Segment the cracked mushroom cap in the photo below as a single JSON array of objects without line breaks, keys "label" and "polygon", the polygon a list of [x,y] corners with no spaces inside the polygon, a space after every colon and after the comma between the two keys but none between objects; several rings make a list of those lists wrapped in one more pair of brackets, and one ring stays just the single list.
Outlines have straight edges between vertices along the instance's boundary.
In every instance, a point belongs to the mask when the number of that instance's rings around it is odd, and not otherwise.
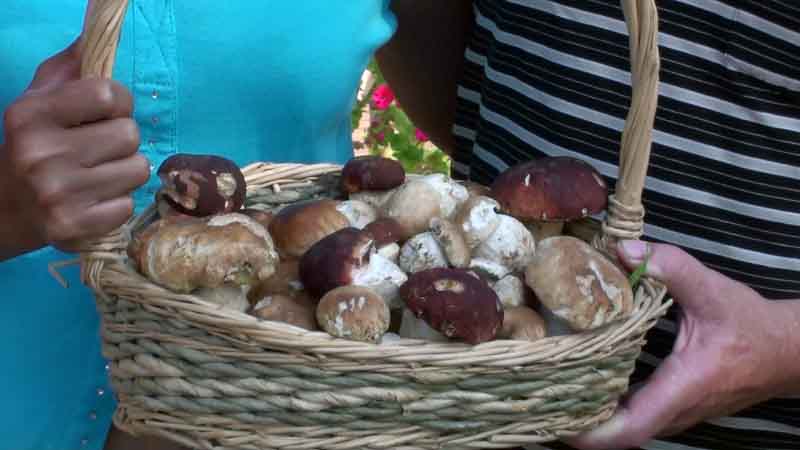
[{"label": "cracked mushroom cap", "polygon": [[496,294],[485,281],[463,269],[438,268],[419,272],[410,276],[408,280],[401,288],[401,296],[409,310],[417,317],[423,319],[433,328],[449,338],[458,338],[474,345],[494,339],[503,322],[503,308]]},{"label": "cracked mushroom cap", "polygon": [[500,204],[502,211],[524,221],[567,221],[584,217],[600,212],[606,208],[608,199],[608,186],[597,170],[585,161],[569,157],[545,157],[521,163],[506,170],[497,177],[491,187],[491,196]]},{"label": "cracked mushroom cap", "polygon": [[626,275],[604,255],[589,244],[573,237],[565,236],[557,236],[540,241],[535,257],[525,272],[526,283],[535,293],[540,302],[557,317],[565,321],[575,330],[582,331],[596,328],[615,320],[629,315],[633,309],[633,292]]},{"label": "cracked mushroom cap", "polygon": [[244,203],[246,192],[246,181],[239,167],[232,161],[218,156],[207,155],[179,154],[170,157],[163,162],[157,172],[162,184],[162,192],[166,200],[174,208],[184,214],[200,217],[239,211]]},{"label": "cracked mushroom cap", "polygon": [[350,194],[365,191],[383,191],[392,189],[404,183],[405,179],[405,171],[402,165],[396,160],[373,155],[351,158],[342,169],[341,182],[343,192]]},{"label": "cracked mushroom cap", "polygon": [[360,286],[343,286],[327,292],[317,305],[316,318],[321,328],[333,336],[350,340],[365,342],[378,343],[389,328],[391,316],[388,305],[380,295],[368,288]]},{"label": "cracked mushroom cap", "polygon": [[348,218],[338,210],[338,202],[328,199],[323,199],[297,203],[281,209],[272,219],[269,225],[269,230],[281,255],[285,257],[299,258],[312,246],[321,239],[337,231],[351,226]]}]

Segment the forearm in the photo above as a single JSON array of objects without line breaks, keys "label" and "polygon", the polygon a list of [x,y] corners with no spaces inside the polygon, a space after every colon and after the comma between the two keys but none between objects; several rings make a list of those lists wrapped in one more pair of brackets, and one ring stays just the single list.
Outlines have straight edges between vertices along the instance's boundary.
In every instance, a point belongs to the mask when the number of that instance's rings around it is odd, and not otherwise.
[{"label": "forearm", "polygon": [[467,0],[440,0],[425,2],[414,0],[394,0],[392,6],[399,23],[398,30],[389,43],[377,52],[377,59],[383,75],[391,86],[404,110],[418,127],[426,132],[434,143],[448,153],[452,151],[454,144],[451,130],[456,110],[456,91],[461,72],[463,56],[472,22],[472,2]]},{"label": "forearm", "polygon": [[772,301],[770,304],[777,322],[776,332],[781,334],[778,338],[781,344],[774,350],[781,355],[780,360],[785,363],[785,367],[768,368],[774,370],[786,370],[786,385],[780,387],[780,395],[800,396],[800,299],[794,300]]}]

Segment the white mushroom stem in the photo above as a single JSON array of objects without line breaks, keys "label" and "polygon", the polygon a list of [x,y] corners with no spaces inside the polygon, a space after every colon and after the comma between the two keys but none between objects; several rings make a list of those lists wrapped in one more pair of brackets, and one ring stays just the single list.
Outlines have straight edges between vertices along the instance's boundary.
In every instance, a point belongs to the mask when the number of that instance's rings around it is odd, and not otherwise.
[{"label": "white mushroom stem", "polygon": [[399,258],[400,250],[400,246],[396,243],[392,243],[379,248],[378,252],[380,255],[396,264],[397,264]]},{"label": "white mushroom stem", "polygon": [[338,203],[336,209],[347,218],[351,226],[355,228],[362,229],[377,219],[377,212],[375,208],[365,202],[357,200],[350,200]]},{"label": "white mushroom stem", "polygon": [[525,301],[525,284],[519,277],[512,275],[507,275],[493,284],[492,287],[503,305],[504,309],[508,309],[524,305]]},{"label": "white mushroom stem", "polygon": [[524,271],[527,266],[533,259],[535,255],[535,240],[532,234],[519,220],[507,215],[499,215],[499,222],[498,226],[491,236],[474,251],[473,257],[487,259],[515,271]]},{"label": "white mushroom stem", "polygon": [[442,217],[451,218],[459,207],[470,197],[467,188],[453,180],[446,175],[437,173],[424,176],[418,179],[429,185],[438,193],[441,198],[440,207]]},{"label": "white mushroom stem", "polygon": [[483,258],[475,258],[473,257],[470,262],[469,268],[476,273],[482,278],[489,280],[492,282],[497,281],[512,272],[509,268],[491,260]]},{"label": "white mushroom stem", "polygon": [[431,220],[430,227],[432,233],[445,254],[450,266],[457,268],[468,268],[471,259],[470,250],[466,243],[464,235],[460,228],[448,220],[445,219],[435,218]]},{"label": "white mushroom stem", "polygon": [[434,268],[448,267],[447,258],[442,248],[437,241],[433,233],[429,232],[425,232],[414,236],[405,243],[401,249],[398,261],[400,268],[405,272],[410,274]]},{"label": "white mushroom stem", "polygon": [[478,196],[469,199],[458,212],[454,220],[457,225],[461,228],[468,246],[473,250],[489,238],[496,229],[500,221],[497,211],[499,205],[495,200],[488,197]]},{"label": "white mushroom stem", "polygon": [[433,329],[422,319],[417,317],[408,309],[404,307],[400,328],[398,331],[399,337],[410,339],[418,339],[436,342],[446,342],[450,340],[447,337]]},{"label": "white mushroom stem", "polygon": [[355,270],[351,285],[362,286],[370,288],[383,298],[392,310],[403,306],[399,293],[400,286],[407,281],[408,277],[395,263],[381,255],[380,253],[375,252],[370,255],[369,263],[365,266]]}]

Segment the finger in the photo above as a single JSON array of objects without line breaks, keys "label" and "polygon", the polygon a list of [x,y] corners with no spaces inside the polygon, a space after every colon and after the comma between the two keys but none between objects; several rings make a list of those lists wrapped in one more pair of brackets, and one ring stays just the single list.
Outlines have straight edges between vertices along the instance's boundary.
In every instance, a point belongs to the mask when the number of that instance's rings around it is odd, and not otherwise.
[{"label": "finger", "polygon": [[133,100],[130,92],[115,80],[90,78],[70,81],[54,89],[44,92],[35,91],[27,94],[19,101],[23,104],[17,113],[21,116],[16,121],[28,123],[38,123],[43,122],[63,128],[67,128],[108,119],[131,117],[133,109]]},{"label": "finger", "polygon": [[64,248],[75,248],[75,242],[102,237],[118,228],[129,220],[133,213],[133,201],[130,195],[95,204],[83,209],[73,208],[56,216],[57,220],[51,221],[48,225],[46,233],[48,240],[59,248],[63,247],[58,243],[65,243]]},{"label": "finger", "polygon": [[582,450],[599,450],[622,449],[641,446],[660,434],[670,426],[691,401],[690,397],[694,392],[690,379],[686,375],[689,368],[683,367],[679,359],[671,357],[665,360],[642,387],[632,394],[620,407],[612,418],[598,427],[567,441],[569,445]]},{"label": "finger", "polygon": [[698,311],[703,310],[708,307],[713,295],[727,279],[717,272],[705,266],[695,258],[676,246],[652,243],[636,240],[628,240],[619,242],[618,253],[621,259],[631,270],[637,267],[647,260],[646,274],[664,283],[670,293],[684,309]]},{"label": "finger", "polygon": [[116,198],[129,195],[147,182],[150,176],[150,163],[142,154],[138,153],[124,159],[113,161],[85,171],[85,182],[81,190],[82,197],[89,199],[88,205],[100,203],[112,200]]},{"label": "finger", "polygon": [[28,91],[45,91],[50,90],[71,80],[77,80],[80,76],[80,37],[75,40],[65,49],[49,58],[40,64],[28,88]]},{"label": "finger", "polygon": [[131,157],[137,153],[140,145],[140,136],[139,129],[134,120],[127,118],[122,118],[85,125],[67,130],[65,139],[69,140],[74,151],[74,157],[83,168],[93,168],[114,161]]}]

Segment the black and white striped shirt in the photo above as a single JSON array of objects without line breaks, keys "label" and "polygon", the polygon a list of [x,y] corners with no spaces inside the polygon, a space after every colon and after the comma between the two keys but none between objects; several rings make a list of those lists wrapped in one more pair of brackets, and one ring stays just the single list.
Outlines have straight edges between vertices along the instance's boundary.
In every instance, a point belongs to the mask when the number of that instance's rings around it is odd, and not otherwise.
[{"label": "black and white striped shirt", "polygon": [[[653,146],[644,196],[647,240],[677,244],[711,267],[752,287],[771,300],[800,299],[800,3],[792,0],[659,0],[661,71],[660,97],[653,136]],[[466,54],[465,73],[459,88],[459,108],[454,130],[458,143],[454,165],[454,174],[488,184],[500,171],[517,162],[544,155],[571,155],[588,160],[613,184],[617,172],[618,148],[630,100],[630,81],[628,35],[619,0],[474,0],[476,21]],[[650,450],[739,449],[800,449],[800,399],[778,399],[751,408],[732,417],[701,424],[683,435],[644,446]],[[676,329],[674,311],[652,331],[635,380],[645,377],[671,349]]]}]

